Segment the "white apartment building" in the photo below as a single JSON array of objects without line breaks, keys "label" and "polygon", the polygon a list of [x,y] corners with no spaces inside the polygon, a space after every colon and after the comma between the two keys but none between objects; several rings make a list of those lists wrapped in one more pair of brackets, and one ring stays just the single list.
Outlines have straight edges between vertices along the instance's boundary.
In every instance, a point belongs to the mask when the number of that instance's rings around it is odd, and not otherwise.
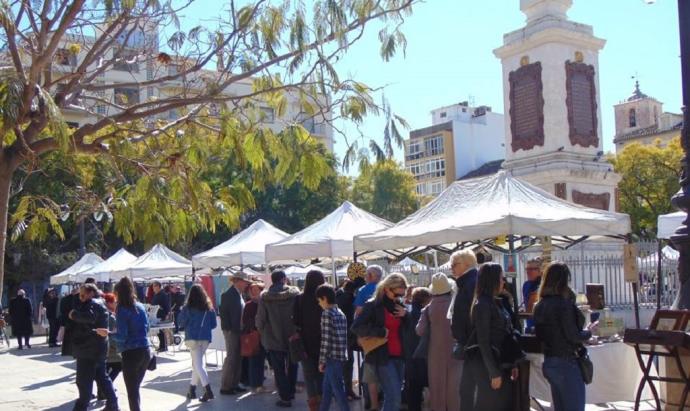
[{"label": "white apartment building", "polygon": [[[185,76],[148,86],[137,85],[160,77],[177,74],[186,62],[171,55],[171,61],[167,62],[150,57],[152,52],[154,56],[159,52],[157,30],[153,29],[136,31],[128,38],[124,58],[93,78],[93,84],[115,84],[116,86],[100,92],[86,92],[70,104],[69,108],[63,110],[63,114],[70,125],[76,126],[94,122],[103,117],[114,114],[123,106],[175,96],[193,96],[196,91],[202,90],[217,81],[219,72],[212,70],[200,70]],[[257,100],[260,114],[257,119],[249,119],[269,126],[276,133],[289,125],[297,123],[301,124],[332,153],[333,149],[333,129],[330,123],[330,112],[309,115],[301,111],[298,92],[286,92],[287,107],[283,116],[277,116],[273,108]],[[79,67],[95,38],[86,36],[66,36],[54,57],[53,72],[57,75],[67,74]],[[251,93],[254,79],[249,78],[236,82],[220,93],[227,95],[241,95]],[[163,120],[177,120],[187,108],[167,111],[148,121]],[[111,50],[108,54],[102,56],[101,61],[111,61],[115,51]],[[218,114],[221,108],[213,105],[209,108],[210,114]],[[97,65],[88,68],[87,73],[96,71]],[[82,47],[74,54],[75,44]]]},{"label": "white apartment building", "polygon": [[455,180],[460,179],[489,163],[496,162],[504,158],[505,151],[504,144],[505,140],[504,117],[501,113],[494,113],[489,106],[471,107],[467,101],[431,110],[432,126],[410,131],[410,137],[405,144],[405,167],[414,175],[417,182],[417,194],[436,196]]}]

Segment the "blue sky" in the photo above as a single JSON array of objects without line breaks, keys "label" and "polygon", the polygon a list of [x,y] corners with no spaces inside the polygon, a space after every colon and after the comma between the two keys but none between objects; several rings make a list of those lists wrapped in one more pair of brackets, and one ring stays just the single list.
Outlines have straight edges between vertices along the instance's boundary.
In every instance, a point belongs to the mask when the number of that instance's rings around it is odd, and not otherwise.
[{"label": "blue sky", "polygon": [[[519,0],[428,0],[415,7],[413,15],[407,19],[403,27],[408,40],[405,56],[401,53],[389,62],[383,62],[378,55],[379,46],[376,27],[372,27],[360,42],[351,48],[337,67],[344,75],[373,86],[386,86],[385,93],[395,112],[405,118],[414,129],[430,125],[430,109],[471,99],[478,105],[489,105],[497,112],[503,112],[503,93],[500,61],[493,55],[493,50],[501,45],[503,34],[524,26],[524,16],[519,9]],[[681,100],[677,2],[669,0],[657,0],[656,4],[648,5],[642,0],[574,0],[569,16],[572,21],[593,25],[595,35],[608,41],[600,55],[600,91],[604,146],[606,151],[613,151],[614,120],[613,105],[628,97],[632,93],[634,82],[630,77],[638,74],[642,91],[664,103],[664,111],[680,112]],[[368,137],[381,137],[383,128],[382,119],[369,118],[361,129]],[[340,158],[344,153],[346,144],[338,137],[335,150]],[[354,139],[355,128],[351,124],[345,128]],[[190,17],[210,18],[196,11]],[[397,158],[402,160],[401,150],[397,150]]]}]

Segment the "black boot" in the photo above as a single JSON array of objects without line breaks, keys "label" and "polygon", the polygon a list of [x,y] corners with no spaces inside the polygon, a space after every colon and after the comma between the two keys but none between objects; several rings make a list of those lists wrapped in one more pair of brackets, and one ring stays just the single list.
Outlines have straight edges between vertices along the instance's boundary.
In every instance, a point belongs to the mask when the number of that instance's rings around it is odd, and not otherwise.
[{"label": "black boot", "polygon": [[196,398],[196,386],[194,385],[190,385],[189,390],[187,394],[186,398],[190,400]]},{"label": "black boot", "polygon": [[214,398],[213,392],[212,392],[210,384],[204,387],[205,391],[202,397],[200,398],[199,399],[200,402],[206,402],[209,400]]}]

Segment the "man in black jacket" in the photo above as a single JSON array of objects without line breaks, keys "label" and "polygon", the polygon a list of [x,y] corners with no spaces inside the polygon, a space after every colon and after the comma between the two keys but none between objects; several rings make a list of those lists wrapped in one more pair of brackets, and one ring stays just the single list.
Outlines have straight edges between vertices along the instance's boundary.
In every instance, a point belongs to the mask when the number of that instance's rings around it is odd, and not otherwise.
[{"label": "man in black jacket", "polygon": [[[107,332],[108,324],[108,317],[107,310],[100,299],[94,300],[98,295],[98,288],[93,284],[84,284],[79,291],[79,296],[68,316],[73,323],[72,338],[72,352],[76,362],[76,381],[79,392],[79,396],[72,411],[86,411],[91,400],[93,384],[96,379],[99,369],[104,369],[108,348]],[[101,381],[100,387],[107,398],[106,411],[118,410],[117,398],[110,379],[105,376],[105,380]],[[100,335],[96,330],[105,331],[105,337]]]},{"label": "man in black jacket", "polygon": [[[470,336],[471,326],[470,311],[474,297],[474,293],[478,274],[476,257],[473,251],[467,249],[454,252],[451,257],[451,266],[452,274],[456,282],[456,291],[451,305],[452,310],[449,314],[451,321],[451,330],[456,343],[455,351],[460,358],[464,357],[464,347]],[[466,380],[461,377],[460,386],[461,410],[466,409],[473,409],[472,400],[475,388],[472,380]],[[464,361],[462,361],[462,367],[464,367]]]},{"label": "man in black jacket", "polygon": [[[156,305],[160,307],[157,313],[157,318],[162,321],[166,320],[170,311],[170,295],[163,290],[160,282],[154,281],[152,284],[154,295],[152,301],[152,305]],[[167,351],[167,342],[165,330],[160,330],[158,334],[159,344],[158,352],[163,352]]]},{"label": "man in black jacket", "polygon": [[46,317],[48,321],[49,325],[49,347],[57,347],[57,336],[59,327],[58,316],[58,299],[56,290],[53,288],[49,289],[43,302],[43,304],[46,310]]},{"label": "man in black jacket", "polygon": [[242,272],[237,272],[231,276],[232,286],[225,292],[221,296],[221,303],[219,308],[221,320],[221,328],[224,336],[226,347],[226,357],[223,365],[221,385],[220,393],[224,395],[232,395],[247,391],[239,386],[241,376],[242,362],[240,351],[241,318],[244,307],[244,300],[242,295],[247,287],[250,283],[247,275]]}]

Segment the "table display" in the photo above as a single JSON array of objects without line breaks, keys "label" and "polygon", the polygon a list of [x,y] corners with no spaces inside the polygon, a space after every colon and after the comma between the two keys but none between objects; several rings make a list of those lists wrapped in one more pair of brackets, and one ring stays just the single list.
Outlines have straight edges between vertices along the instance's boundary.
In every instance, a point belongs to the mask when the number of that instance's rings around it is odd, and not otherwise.
[{"label": "table display", "polygon": [[[635,350],[631,347],[621,342],[616,342],[598,345],[588,346],[589,355],[594,365],[594,375],[593,382],[586,386],[586,402],[590,404],[609,403],[619,401],[635,401],[637,388],[643,374],[638,365]],[[538,399],[552,402],[550,386],[542,372],[542,366],[544,358],[543,354],[528,353],[527,357],[530,362],[530,395]],[[652,399],[650,388],[646,386],[641,396],[642,400]]]}]

